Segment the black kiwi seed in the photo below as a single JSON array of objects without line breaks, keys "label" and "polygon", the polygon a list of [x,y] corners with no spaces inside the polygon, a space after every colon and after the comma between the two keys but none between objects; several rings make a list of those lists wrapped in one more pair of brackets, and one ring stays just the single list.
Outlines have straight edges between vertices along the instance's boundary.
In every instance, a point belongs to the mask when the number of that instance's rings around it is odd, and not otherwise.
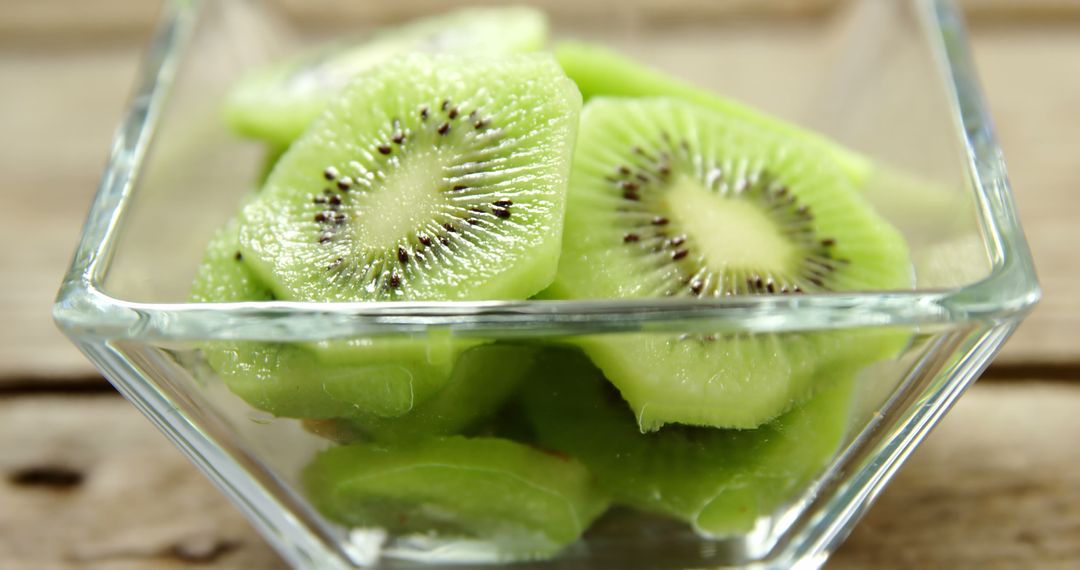
[{"label": "black kiwi seed", "polygon": [[450,128],[450,127],[449,123],[445,122],[444,121],[437,129],[438,134],[441,135],[445,135],[449,132]]},{"label": "black kiwi seed", "polygon": [[396,144],[402,144],[407,136],[402,132],[398,132],[393,136],[391,140]]},{"label": "black kiwi seed", "polygon": [[514,204],[511,199],[501,199],[491,203],[495,206],[502,207],[508,207]]},{"label": "black kiwi seed", "polygon": [[448,112],[448,117],[451,119],[455,119],[457,118],[459,113],[459,109],[456,107],[452,107]]},{"label": "black kiwi seed", "polygon": [[672,260],[680,260],[686,257],[690,253],[685,249],[674,251],[671,255]]},{"label": "black kiwi seed", "polygon": [[237,251],[234,256],[234,259],[237,261],[242,261],[243,257],[241,252],[239,251]]},{"label": "black kiwi seed", "polygon": [[337,182],[337,186],[340,190],[344,191],[348,191],[351,187],[353,182],[351,178],[345,176],[340,178]]},{"label": "black kiwi seed", "polygon": [[316,196],[313,200],[313,203],[318,204],[324,204],[328,201],[327,197],[323,195],[318,195],[320,196]]},{"label": "black kiwi seed", "polygon": [[441,110],[445,111],[449,108],[450,102],[449,100],[443,100],[442,104],[441,105]]},{"label": "black kiwi seed", "polygon": [[830,247],[835,245],[836,241],[832,238],[827,238],[820,241],[821,245],[826,247]]},{"label": "black kiwi seed", "polygon": [[337,169],[331,166],[326,168],[323,173],[324,178],[329,181],[336,179],[339,175]]},{"label": "black kiwi seed", "polygon": [[388,284],[390,287],[395,289],[400,288],[402,280],[401,276],[396,273],[391,273],[391,274],[388,280]]},{"label": "black kiwi seed", "polygon": [[457,232],[457,227],[452,224],[448,222],[443,224],[444,229],[449,232],[453,233]]},{"label": "black kiwi seed", "polygon": [[425,106],[421,108],[420,112],[420,116],[422,121],[426,121],[429,115],[429,111],[428,107]]},{"label": "black kiwi seed", "polygon": [[432,239],[425,234],[418,234],[417,238],[419,242],[425,246],[429,246],[432,245]]},{"label": "black kiwi seed", "polygon": [[498,217],[504,219],[510,218],[511,214],[510,209],[500,208],[497,207],[492,209],[492,213]]},{"label": "black kiwi seed", "polygon": [[669,224],[669,219],[665,217],[661,216],[655,216],[651,221],[651,225],[661,226]]},{"label": "black kiwi seed", "polygon": [[474,129],[479,130],[483,129],[485,127],[490,123],[487,119],[480,119],[474,123]]},{"label": "black kiwi seed", "polygon": [[439,241],[443,246],[449,246],[450,244],[450,240],[448,236],[442,235],[444,236],[440,236]]},{"label": "black kiwi seed", "polygon": [[336,206],[341,204],[343,202],[342,201],[339,195],[334,194],[330,196],[328,200],[329,204]]},{"label": "black kiwi seed", "polygon": [[640,236],[635,233],[628,233],[623,236],[624,243],[628,243],[637,242],[640,240]]},{"label": "black kiwi seed", "polygon": [[404,247],[399,246],[397,252],[397,257],[400,263],[405,264],[409,261],[409,254]]},{"label": "black kiwi seed", "polygon": [[390,154],[392,150],[390,146],[387,144],[382,144],[377,147],[377,149],[381,154],[386,155]]},{"label": "black kiwi seed", "polygon": [[320,244],[324,244],[332,240],[333,238],[332,234],[327,233],[323,233],[318,240]]},{"label": "black kiwi seed", "polygon": [[459,184],[453,186],[453,191],[462,191],[467,189],[468,187],[467,185]]},{"label": "black kiwi seed", "polygon": [[319,222],[326,222],[329,217],[333,213],[329,213],[325,211],[321,211],[316,213],[314,217],[314,221]]}]

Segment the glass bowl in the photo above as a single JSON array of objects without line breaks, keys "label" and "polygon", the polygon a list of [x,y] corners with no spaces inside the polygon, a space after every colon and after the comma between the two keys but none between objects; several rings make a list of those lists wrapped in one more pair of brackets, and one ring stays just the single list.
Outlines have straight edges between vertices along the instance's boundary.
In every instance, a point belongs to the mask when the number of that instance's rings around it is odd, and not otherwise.
[{"label": "glass bowl", "polygon": [[333,10],[275,11],[260,2],[176,0],[167,3],[53,313],[57,323],[90,360],[232,500],[285,559],[297,567],[340,568],[371,566],[392,568],[485,561],[490,554],[434,541],[339,525],[319,514],[300,485],[302,471],[317,453],[336,444],[314,434],[309,422],[259,411],[231,392],[206,359],[207,350],[227,342],[302,343],[345,339],[413,344],[429,351],[452,342],[535,343],[648,336],[715,335],[786,342],[826,335],[900,335],[907,341],[901,354],[847,371],[822,367],[820,377],[845,377],[853,388],[828,456],[800,467],[800,473],[744,473],[758,503],[733,529],[708,537],[662,517],[613,508],[558,557],[523,566],[569,568],[817,567],[834,550],[913,449],[987,364],[1040,296],[1032,262],[1017,218],[1003,163],[974,75],[962,22],[948,1],[840,3],[831,8],[765,3],[636,2],[534,2],[551,16],[553,34],[604,43],[656,67],[824,134],[867,156],[873,165],[862,190],[869,201],[906,236],[912,252],[914,285],[910,290],[678,300],[339,303],[257,302],[206,304],[186,303],[190,282],[208,241],[254,187],[265,149],[230,135],[220,116],[220,100],[238,73],[303,43],[422,15],[432,3],[343,4]]}]

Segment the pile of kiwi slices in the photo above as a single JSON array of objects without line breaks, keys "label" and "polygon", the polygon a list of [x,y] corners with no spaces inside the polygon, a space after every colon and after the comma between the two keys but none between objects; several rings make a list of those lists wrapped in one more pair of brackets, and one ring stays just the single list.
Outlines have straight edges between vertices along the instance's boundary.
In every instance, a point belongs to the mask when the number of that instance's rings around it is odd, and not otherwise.
[{"label": "pile of kiwi slices", "polygon": [[[565,42],[548,53],[546,16],[528,8],[477,8],[410,23],[366,39],[337,42],[242,76],[224,105],[226,118],[239,134],[264,141],[272,159],[260,188],[210,243],[191,292],[196,302],[358,302],[786,296],[910,286],[910,264],[904,240],[859,194],[873,164],[828,140],[730,100],[668,78],[601,47]],[[301,476],[308,497],[324,517],[347,527],[380,527],[395,537],[445,541],[500,560],[550,558],[574,543],[613,504],[683,521],[704,537],[746,532],[781,507],[828,462],[843,440],[857,370],[898,353],[906,341],[902,334],[863,331],[769,335],[634,333],[571,339],[558,346],[431,334],[422,338],[378,337],[288,344],[247,341],[211,343],[203,348],[208,363],[232,392],[258,410],[293,419],[327,443]]]}]

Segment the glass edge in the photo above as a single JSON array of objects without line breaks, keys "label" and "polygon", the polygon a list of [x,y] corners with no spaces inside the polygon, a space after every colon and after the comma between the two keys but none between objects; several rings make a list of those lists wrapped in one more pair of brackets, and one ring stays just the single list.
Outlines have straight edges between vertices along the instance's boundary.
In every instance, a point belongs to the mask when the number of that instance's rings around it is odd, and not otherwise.
[{"label": "glass edge", "polygon": [[310,339],[315,328],[324,336],[412,332],[422,332],[430,327],[450,327],[463,330],[542,330],[549,334],[578,332],[584,327],[593,331],[686,330],[688,322],[712,331],[773,332],[881,326],[924,326],[1013,319],[1028,312],[1040,298],[1033,262],[1017,216],[1001,154],[977,82],[963,22],[951,0],[921,0],[922,14],[957,115],[957,126],[967,153],[969,176],[978,198],[985,242],[992,247],[992,272],[984,280],[954,289],[820,294],[784,298],[750,297],[726,300],[495,301],[340,303],[275,302],[206,304],[133,302],[110,296],[100,286],[116,236],[116,228],[125,211],[135,175],[150,139],[185,37],[194,25],[201,0],[175,0],[168,3],[148,51],[132,102],[113,143],[112,153],[84,229],[83,235],[52,312],[56,323],[70,335],[168,340],[266,338],[271,328],[274,341]]},{"label": "glass edge", "polygon": [[1022,315],[1030,311],[1042,296],[1032,256],[1019,219],[1004,159],[980,84],[964,19],[954,0],[919,0],[927,30],[932,32],[933,49],[954,107],[957,133],[963,141],[967,162],[967,174],[977,197],[984,242],[991,246],[992,271],[986,278],[952,291],[948,302],[965,312],[982,313],[989,307],[998,307],[1014,315]]}]

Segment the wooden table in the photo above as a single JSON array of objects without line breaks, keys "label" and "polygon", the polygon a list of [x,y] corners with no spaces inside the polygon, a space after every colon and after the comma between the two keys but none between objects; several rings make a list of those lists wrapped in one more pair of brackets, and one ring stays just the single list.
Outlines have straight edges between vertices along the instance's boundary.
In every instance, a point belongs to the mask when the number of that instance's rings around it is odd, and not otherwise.
[{"label": "wooden table", "polygon": [[[66,2],[15,3],[0,0],[0,128],[0,186],[5,200],[0,212],[0,308],[4,321],[0,343],[0,568],[164,569],[169,568],[280,568],[284,565],[232,507],[131,406],[124,402],[53,328],[47,313],[97,180],[113,128],[124,102],[154,10],[143,3],[95,0],[94,17],[79,19]],[[1080,210],[1080,21],[1075,2],[1046,0],[1019,7],[1014,1],[972,0],[974,48],[1047,296],[986,374],[913,457],[829,565],[836,568],[1080,568],[1080,330],[1080,296],[1067,280],[1078,275],[1076,249]],[[1029,16],[1016,21],[1000,17],[1003,11]]]}]

